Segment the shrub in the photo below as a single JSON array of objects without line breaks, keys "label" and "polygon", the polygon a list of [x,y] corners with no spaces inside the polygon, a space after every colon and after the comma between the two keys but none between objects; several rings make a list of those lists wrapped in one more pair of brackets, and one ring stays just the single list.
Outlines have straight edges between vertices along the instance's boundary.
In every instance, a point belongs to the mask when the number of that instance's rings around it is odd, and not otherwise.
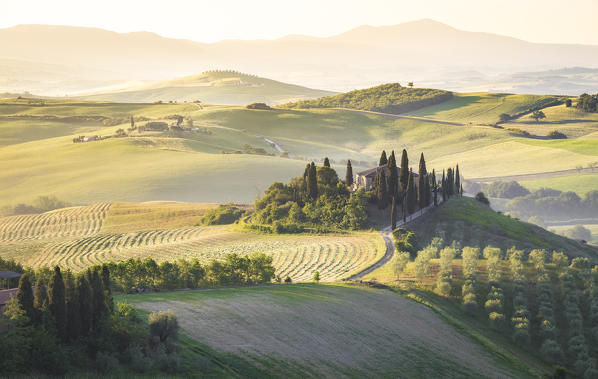
[{"label": "shrub", "polygon": [[567,139],[567,137],[564,133],[560,132],[557,130],[553,130],[548,133],[548,137],[552,138],[553,139]]},{"label": "shrub", "polygon": [[489,315],[489,319],[491,324],[495,329],[499,329],[503,327],[505,319],[505,315],[497,312],[491,312]]},{"label": "shrub", "polygon": [[207,211],[205,215],[202,218],[201,223],[204,225],[215,225],[232,224],[243,216],[245,212],[239,208],[229,205],[219,205],[217,208]]},{"label": "shrub", "polygon": [[478,309],[478,306],[475,294],[473,293],[467,293],[463,298],[463,304],[464,310],[468,313],[472,315],[476,313]]},{"label": "shrub", "polygon": [[487,186],[486,191],[487,195],[491,197],[511,199],[518,197],[525,196],[530,194],[529,190],[522,186],[516,181],[496,181],[498,182],[493,182]]},{"label": "shrub", "polygon": [[541,352],[544,356],[545,360],[552,362],[563,362],[564,356],[562,350],[559,344],[553,339],[546,339],[543,343],[541,347]]},{"label": "shrub", "polygon": [[481,203],[485,205],[489,206],[490,204],[489,200],[488,200],[483,192],[478,192],[475,197],[476,200]]},{"label": "shrub", "polygon": [[395,246],[398,251],[404,251],[409,252],[412,257],[416,254],[417,250],[417,239],[415,233],[406,229],[402,228],[397,228],[392,232],[395,242]]},{"label": "shrub", "polygon": [[272,110],[273,108],[264,103],[254,103],[247,105],[247,109],[251,109],[266,110]]},{"label": "shrub", "polygon": [[170,309],[166,311],[162,311],[151,313],[148,319],[148,323],[150,331],[150,336],[155,342],[160,343],[167,344],[177,339],[177,335],[179,327],[177,317]]}]

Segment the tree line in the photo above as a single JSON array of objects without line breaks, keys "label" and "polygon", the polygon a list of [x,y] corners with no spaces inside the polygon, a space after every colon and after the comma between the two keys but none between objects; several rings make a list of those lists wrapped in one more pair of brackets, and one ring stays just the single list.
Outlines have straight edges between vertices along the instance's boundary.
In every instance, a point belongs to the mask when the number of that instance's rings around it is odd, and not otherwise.
[{"label": "tree line", "polygon": [[587,112],[597,112],[598,110],[598,94],[591,95],[586,93],[583,94],[579,96],[576,107],[581,110]]},{"label": "tree line", "polygon": [[403,87],[398,83],[392,83],[361,90],[356,90],[333,96],[329,96],[311,100],[305,100],[293,103],[286,104],[281,107],[290,108],[347,108],[397,114],[406,112],[432,105],[438,104],[453,98],[453,93],[448,91],[434,89],[414,88]]}]

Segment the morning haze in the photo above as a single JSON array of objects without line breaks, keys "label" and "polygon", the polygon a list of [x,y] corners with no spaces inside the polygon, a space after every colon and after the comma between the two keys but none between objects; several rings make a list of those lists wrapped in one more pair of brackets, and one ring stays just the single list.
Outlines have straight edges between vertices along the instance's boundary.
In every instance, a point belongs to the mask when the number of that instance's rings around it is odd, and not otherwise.
[{"label": "morning haze", "polygon": [[299,4],[276,1],[125,1],[81,2],[63,1],[10,4],[0,15],[0,376],[191,377],[459,378],[598,377],[598,43],[594,26],[595,2],[504,1],[499,4],[477,1],[306,1]]}]

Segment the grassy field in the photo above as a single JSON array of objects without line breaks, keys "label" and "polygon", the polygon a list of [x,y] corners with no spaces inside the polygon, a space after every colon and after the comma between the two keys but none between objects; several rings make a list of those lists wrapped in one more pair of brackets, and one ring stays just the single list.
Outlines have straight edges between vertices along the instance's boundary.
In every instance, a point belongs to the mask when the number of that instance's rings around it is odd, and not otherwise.
[{"label": "grassy field", "polygon": [[484,247],[489,245],[506,249],[514,246],[521,249],[530,250],[536,248],[542,248],[551,251],[561,251],[572,257],[580,256],[590,258],[594,263],[598,263],[598,248],[580,243],[555,234],[537,226],[519,221],[494,211],[471,198],[464,197],[452,199],[441,207],[436,208],[410,223],[407,227],[415,232],[418,238],[418,246],[423,248],[435,237],[440,237],[448,244],[455,240],[462,246]]},{"label": "grassy field", "polygon": [[428,117],[443,120],[458,121],[467,123],[482,124],[495,123],[499,121],[499,117],[501,113],[513,114],[554,101],[558,97],[550,96],[524,95],[481,93],[462,93],[456,95],[452,100],[433,106],[428,107],[412,112],[408,112],[409,115]]},{"label": "grassy field", "polygon": [[520,180],[519,183],[530,190],[535,190],[543,187],[556,189],[564,192],[567,191],[571,191],[577,193],[581,198],[588,192],[598,190],[598,168],[594,174],[577,174],[565,176],[530,180]]},{"label": "grassy field", "polygon": [[319,271],[322,282],[342,279],[366,268],[380,259],[386,251],[381,237],[375,232],[357,232],[335,235],[269,235],[246,231],[240,226],[199,226],[202,214],[216,205],[169,202],[151,202],[147,203],[108,203],[58,210],[38,215],[15,216],[0,218],[0,256],[17,260],[28,266],[37,267],[58,265],[78,271],[95,264],[132,258],[152,257],[157,261],[198,258],[203,264],[222,257],[229,253],[244,255],[259,251],[272,256],[277,275],[283,278],[289,276],[294,281],[311,281],[315,271]]},{"label": "grassy field", "polygon": [[562,105],[548,107],[542,110],[547,117],[536,122],[529,114],[502,125],[505,127],[513,127],[525,130],[534,135],[545,136],[552,130],[557,130],[565,134],[570,138],[576,138],[591,137],[595,139],[596,136],[592,137],[591,134],[598,132],[598,113],[589,113],[581,111],[574,107],[567,108],[564,104]]},{"label": "grassy field", "polygon": [[222,354],[229,354],[241,357],[274,376],[295,377],[362,377],[366,376],[385,377],[477,377],[481,376],[494,377],[526,376],[512,369],[508,364],[468,338],[461,335],[428,308],[387,291],[332,285],[315,285],[311,284],[164,293],[139,296],[131,295],[118,298],[147,311],[171,309],[176,313],[185,334]]}]

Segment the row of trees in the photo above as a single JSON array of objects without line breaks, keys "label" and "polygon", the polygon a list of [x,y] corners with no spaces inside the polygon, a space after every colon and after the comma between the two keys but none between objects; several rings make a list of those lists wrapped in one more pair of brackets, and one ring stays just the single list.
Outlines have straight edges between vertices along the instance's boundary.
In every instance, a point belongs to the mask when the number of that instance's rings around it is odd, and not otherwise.
[{"label": "row of trees", "polygon": [[232,285],[246,285],[266,283],[270,283],[275,275],[271,257],[263,253],[256,252],[248,256],[240,256],[234,253],[226,255],[223,260],[212,260],[208,265],[203,265],[196,259],[189,260],[181,259],[174,262],[163,261],[159,264],[151,258],[139,259],[130,259],[118,262],[112,262],[105,264],[112,275],[112,286],[119,291],[126,292],[143,291],[149,289],[177,289],[188,288],[192,289],[209,286]]},{"label": "row of trees", "polygon": [[529,194],[512,199],[505,206],[507,211],[514,216],[526,219],[535,216],[541,217],[546,220],[550,219],[557,220],[585,217],[593,217],[598,211],[598,190],[587,192],[582,199],[575,192],[562,192],[557,190],[546,188],[542,188]]}]

